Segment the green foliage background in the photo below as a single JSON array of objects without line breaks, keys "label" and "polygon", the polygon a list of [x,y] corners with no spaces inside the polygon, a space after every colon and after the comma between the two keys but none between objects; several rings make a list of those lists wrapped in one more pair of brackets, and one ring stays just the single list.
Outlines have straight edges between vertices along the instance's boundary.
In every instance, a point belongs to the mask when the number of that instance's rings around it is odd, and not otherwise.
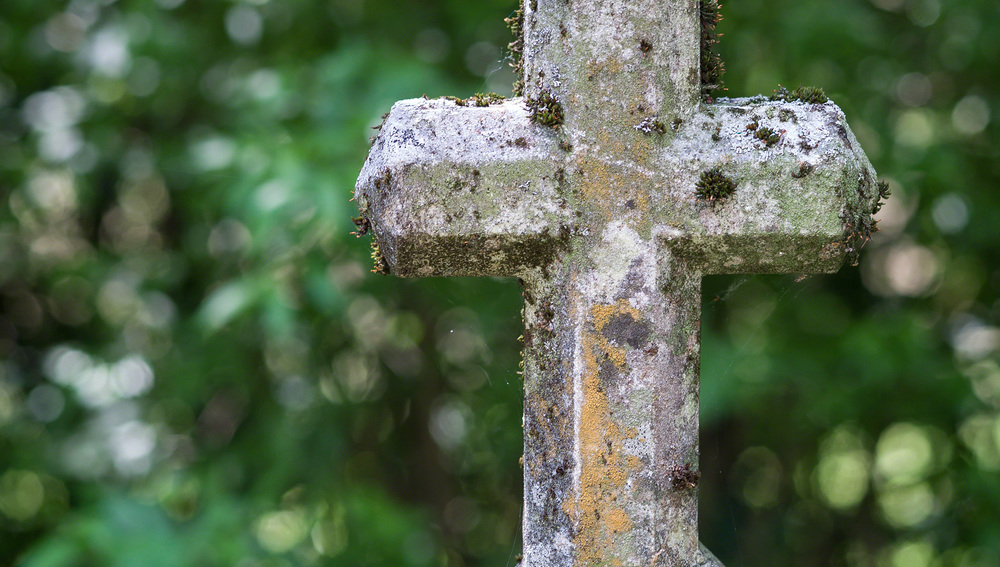
[{"label": "green foliage background", "polygon": [[[370,275],[367,242],[349,235],[354,207],[348,200],[378,118],[399,98],[509,91],[513,78],[503,60],[513,0],[2,0],[0,18],[0,565],[73,566],[513,565],[519,548],[520,472],[519,291],[511,280],[408,280]],[[1000,554],[1000,204],[997,136],[1000,6],[985,0],[729,0],[719,29],[729,95],[768,94],[779,86],[820,85],[840,106],[893,195],[859,266],[829,277],[743,277],[706,280],[703,361],[702,539],[730,566],[999,567]]]}]

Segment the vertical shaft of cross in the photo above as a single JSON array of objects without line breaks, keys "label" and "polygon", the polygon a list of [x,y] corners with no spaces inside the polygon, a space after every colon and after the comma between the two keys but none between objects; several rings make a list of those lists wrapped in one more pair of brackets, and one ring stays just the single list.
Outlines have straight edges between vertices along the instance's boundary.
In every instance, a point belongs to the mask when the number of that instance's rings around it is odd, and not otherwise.
[{"label": "vertical shaft of cross", "polygon": [[563,567],[595,564],[676,566],[701,557],[697,535],[698,385],[700,306],[700,272],[673,264],[675,260],[625,228],[622,237],[586,254],[593,259],[611,254],[624,269],[618,281],[607,281],[607,265],[569,266],[545,279],[529,278],[525,284],[525,486],[524,565],[532,567]]},{"label": "vertical shaft of cross", "polygon": [[629,133],[633,125],[646,117],[654,117],[666,124],[694,113],[700,98],[700,49],[699,0],[576,0],[569,2],[550,0],[524,0],[524,87],[527,98],[537,98],[546,92],[559,99],[566,109],[567,129],[596,134],[603,132],[617,136]]}]

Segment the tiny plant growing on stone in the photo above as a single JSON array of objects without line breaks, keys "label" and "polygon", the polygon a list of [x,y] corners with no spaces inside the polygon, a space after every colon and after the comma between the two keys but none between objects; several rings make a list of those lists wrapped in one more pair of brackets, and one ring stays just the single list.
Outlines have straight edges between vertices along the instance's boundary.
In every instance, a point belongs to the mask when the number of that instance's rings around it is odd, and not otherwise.
[{"label": "tiny plant growing on stone", "polygon": [[486,94],[480,93],[476,93],[471,99],[477,107],[484,107],[504,101],[507,98],[497,93],[491,92]]},{"label": "tiny plant growing on stone", "polygon": [[356,231],[350,234],[354,235],[359,238],[363,236],[368,234],[370,230],[370,222],[368,218],[364,216],[357,217],[352,217],[353,224],[357,227]]},{"label": "tiny plant growing on stone", "polygon": [[748,133],[752,131],[754,137],[764,142],[765,147],[770,147],[776,144],[780,141],[780,134],[768,127],[760,127],[758,121],[755,119],[754,121],[746,126]]},{"label": "tiny plant growing on stone", "polygon": [[544,126],[555,127],[562,124],[564,118],[562,105],[548,90],[542,90],[537,98],[530,98],[525,101],[531,113],[531,117],[534,122]]},{"label": "tiny plant growing on stone", "polygon": [[492,104],[499,103],[507,99],[503,96],[493,92],[484,94],[482,93],[477,93],[466,99],[453,96],[443,96],[444,99],[452,101],[459,106],[464,106],[487,107]]},{"label": "tiny plant growing on stone", "polygon": [[725,198],[731,195],[735,192],[737,184],[733,179],[725,175],[719,167],[715,167],[702,172],[699,180],[696,185],[696,196],[700,199],[705,200],[711,203]]},{"label": "tiny plant growing on stone", "polygon": [[657,118],[647,117],[634,127],[634,129],[645,134],[664,134],[666,131],[666,125]]},{"label": "tiny plant growing on stone", "polygon": [[825,103],[829,100],[823,89],[818,87],[807,87],[801,86],[793,91],[788,91],[788,89],[780,85],[779,87],[770,98],[770,100],[779,101],[792,102],[799,101],[811,104],[821,104]]},{"label": "tiny plant growing on stone", "polygon": [[690,490],[696,488],[700,479],[701,473],[693,469],[690,463],[682,465],[676,465],[671,472],[671,483],[674,488],[678,490]]},{"label": "tiny plant growing on stone", "polygon": [[524,14],[523,5],[519,5],[518,9],[509,17],[504,20],[514,37],[514,40],[508,44],[510,65],[514,70],[515,76],[518,77],[513,86],[513,92],[515,96],[519,96],[523,95],[523,65],[522,58],[524,43],[523,29],[524,25]]},{"label": "tiny plant growing on stone", "polygon": [[373,262],[373,267],[371,272],[383,275],[389,275],[390,273],[389,263],[384,257],[380,248],[376,240],[374,238],[371,242],[371,258]]},{"label": "tiny plant growing on stone", "polygon": [[876,214],[880,211],[884,201],[891,195],[891,190],[888,182],[882,181],[878,181],[877,186],[879,198],[875,203],[872,210],[872,215]]},{"label": "tiny plant growing on stone", "polygon": [[770,147],[778,143],[780,139],[780,135],[772,129],[768,127],[762,127],[755,130],[754,137],[764,142],[766,147]]},{"label": "tiny plant growing on stone", "polygon": [[715,90],[724,90],[722,79],[724,65],[720,55],[714,51],[714,46],[719,43],[719,35],[715,28],[722,18],[720,13],[718,0],[700,0],[701,41],[700,52],[701,58],[700,65],[701,83],[703,96],[706,102],[712,103],[711,92]]}]

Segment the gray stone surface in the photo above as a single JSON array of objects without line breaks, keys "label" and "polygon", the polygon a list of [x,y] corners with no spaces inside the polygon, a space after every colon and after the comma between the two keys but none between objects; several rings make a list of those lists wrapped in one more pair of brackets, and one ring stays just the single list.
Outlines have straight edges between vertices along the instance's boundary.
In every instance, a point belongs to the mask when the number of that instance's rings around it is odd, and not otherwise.
[{"label": "gray stone surface", "polygon": [[[524,289],[524,565],[534,567],[719,565],[697,542],[698,411],[701,276],[710,273],[803,273],[836,271],[866,227],[878,197],[874,173],[836,104],[779,103],[757,98],[700,103],[697,1],[531,0],[525,3],[525,95],[535,100],[544,92],[562,101],[566,123],[554,129],[533,123],[523,98],[484,107],[461,106],[450,100],[407,99],[392,107],[359,177],[355,197],[392,272],[401,276],[489,275],[519,277]],[[737,183],[734,194],[714,201],[696,198],[696,187],[704,171],[717,168]],[[778,136],[770,144],[754,134],[768,127]]]}]

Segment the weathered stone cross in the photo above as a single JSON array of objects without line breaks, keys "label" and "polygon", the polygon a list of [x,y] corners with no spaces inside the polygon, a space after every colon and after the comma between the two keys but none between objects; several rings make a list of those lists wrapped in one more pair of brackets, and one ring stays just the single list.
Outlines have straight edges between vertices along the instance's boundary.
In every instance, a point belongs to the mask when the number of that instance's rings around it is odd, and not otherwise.
[{"label": "weathered stone cross", "polygon": [[701,103],[699,0],[531,0],[524,2],[524,97],[481,106],[449,100],[408,99],[392,106],[355,187],[364,229],[373,231],[383,264],[398,276],[517,276],[524,288],[524,565],[534,567],[719,565],[699,543],[697,533],[700,289],[702,275],[725,273],[799,273],[836,271],[857,240],[867,237],[878,196],[874,172],[836,105],[755,98]]}]

